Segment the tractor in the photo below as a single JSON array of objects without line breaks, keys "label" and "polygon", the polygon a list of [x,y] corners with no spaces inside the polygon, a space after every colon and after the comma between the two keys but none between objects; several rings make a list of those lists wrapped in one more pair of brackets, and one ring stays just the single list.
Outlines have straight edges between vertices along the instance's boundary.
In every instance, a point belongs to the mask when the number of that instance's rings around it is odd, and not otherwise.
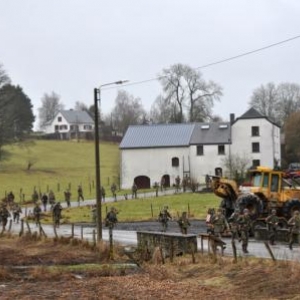
[{"label": "tractor", "polygon": [[247,185],[242,185],[238,187],[235,181],[215,176],[211,176],[212,182],[211,186],[214,193],[222,199],[220,207],[224,209],[226,218],[229,218],[236,208],[242,212],[244,208],[248,209],[253,220],[257,224],[261,224],[274,207],[281,221],[280,223],[281,227],[285,227],[288,219],[292,216],[295,210],[300,210],[300,183],[293,177],[287,178],[284,172],[265,167],[260,166],[249,171],[249,181]]}]

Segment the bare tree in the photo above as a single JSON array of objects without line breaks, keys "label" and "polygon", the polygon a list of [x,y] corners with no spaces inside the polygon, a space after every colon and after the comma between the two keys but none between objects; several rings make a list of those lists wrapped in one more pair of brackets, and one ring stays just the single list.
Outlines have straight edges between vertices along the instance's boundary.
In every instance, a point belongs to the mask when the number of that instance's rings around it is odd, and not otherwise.
[{"label": "bare tree", "polygon": [[249,105],[253,107],[263,115],[267,116],[279,124],[283,125],[285,121],[289,116],[292,113],[300,109],[300,85],[293,83],[282,83],[277,86],[271,82],[266,85],[262,85],[258,88],[254,90],[253,94],[249,103]]},{"label": "bare tree", "polygon": [[299,129],[300,117],[300,111],[297,111],[292,114],[286,119],[284,131],[285,140],[282,158],[283,165],[287,165],[292,162],[296,162],[300,161],[300,133]]},{"label": "bare tree", "polygon": [[187,65],[177,64],[163,70],[159,80],[162,84],[164,93],[163,98],[166,106],[172,108],[172,118],[174,122],[181,123],[188,119],[189,122],[204,121],[211,119],[213,105],[216,100],[219,100],[222,93],[222,88],[217,84],[212,81],[207,82],[202,78],[202,74],[196,71]]},{"label": "bare tree", "polygon": [[249,166],[250,162],[250,158],[244,155],[234,154],[230,154],[225,157],[222,160],[223,165],[225,169],[225,172],[229,178],[233,179],[234,178],[239,181],[242,178],[244,178],[247,170],[247,166]]},{"label": "bare tree", "polygon": [[277,95],[279,104],[277,108],[278,112],[278,117],[280,121],[280,124],[284,124],[288,117],[295,112],[300,110],[300,86],[299,84],[291,83],[283,83],[278,86],[277,91]]},{"label": "bare tree", "polygon": [[76,111],[85,111],[89,113],[89,108],[86,104],[82,102],[76,101],[74,109]]},{"label": "bare tree", "polygon": [[48,122],[53,120],[56,115],[59,111],[64,109],[64,105],[62,104],[60,100],[60,96],[54,92],[48,95],[46,92],[42,98],[42,106],[37,110],[39,110],[39,114],[40,128],[44,128],[45,126]]},{"label": "bare tree", "polygon": [[162,95],[161,95],[156,98],[156,99],[154,103],[152,104],[150,112],[150,120],[154,123],[165,123],[172,122],[173,110],[174,110],[171,103],[166,103],[166,102]]},{"label": "bare tree", "polygon": [[141,103],[140,98],[135,98],[127,92],[123,90],[119,90],[115,102],[115,107],[113,108],[111,117],[112,119],[113,127],[120,132],[124,134],[127,129],[129,125],[141,124],[145,118],[145,111]]},{"label": "bare tree", "polygon": [[4,69],[3,65],[0,62],[0,88],[5,85],[8,84],[12,83],[11,82],[10,78],[9,77]]}]

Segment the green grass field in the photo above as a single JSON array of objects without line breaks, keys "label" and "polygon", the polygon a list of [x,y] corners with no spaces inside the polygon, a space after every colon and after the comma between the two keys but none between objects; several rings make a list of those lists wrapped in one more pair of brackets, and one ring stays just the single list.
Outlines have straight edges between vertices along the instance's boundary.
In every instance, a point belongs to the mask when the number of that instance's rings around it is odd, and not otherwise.
[{"label": "green grass field", "polygon": [[[63,191],[70,186],[73,200],[77,199],[77,187],[80,183],[83,188],[84,194],[87,199],[95,198],[95,164],[94,143],[85,141],[45,141],[37,140],[30,147],[8,146],[4,147],[5,153],[5,160],[0,161],[0,198],[4,197],[9,191],[13,191],[16,197],[16,201],[23,200],[23,193],[26,201],[31,199],[34,188],[39,192],[47,192],[52,188],[58,200],[64,200]],[[119,149],[117,144],[109,143],[101,143],[100,148],[101,170],[102,185],[106,188],[109,197],[109,186],[114,182],[119,185]],[[30,170],[27,170],[27,166],[30,161],[34,163]]]},{"label": "green grass field", "polygon": [[[63,191],[71,186],[72,200],[77,202],[77,187],[80,183],[83,187],[85,199],[95,199],[95,164],[94,143],[85,141],[78,142],[74,141],[45,141],[37,140],[29,147],[5,146],[6,160],[0,162],[0,194],[2,199],[10,190],[14,193],[17,201],[23,202],[23,193],[25,197],[24,201],[29,201],[35,187],[38,192],[47,192],[52,189],[58,201],[64,201]],[[218,207],[219,199],[212,194],[189,193],[185,194],[146,198],[142,192],[137,200],[120,201],[103,205],[102,213],[104,218],[107,210],[113,205],[119,212],[119,221],[149,220],[156,219],[161,208],[167,204],[172,214],[175,218],[185,210],[194,218],[204,218],[209,207]],[[110,185],[114,182],[119,185],[119,149],[117,144],[109,143],[101,143],[100,149],[102,185],[106,188],[107,197],[111,197]],[[91,207],[79,207],[74,209],[64,209],[63,214],[65,222],[92,222]],[[30,170],[26,170],[29,161],[34,163]],[[123,196],[124,191],[118,193]]]},{"label": "green grass field", "polygon": [[[121,201],[110,203],[104,203],[102,206],[102,219],[104,220],[107,212],[112,206],[116,208],[118,212],[118,220],[122,222],[143,221],[156,220],[160,211],[164,206],[168,206],[172,217],[177,219],[184,211],[188,212],[191,219],[205,219],[208,208],[217,208],[221,201],[213,194],[191,193],[186,193],[184,194],[177,194],[165,196],[148,198],[142,198],[134,200]],[[64,209],[62,213],[63,217],[63,222],[67,223],[84,222],[92,222],[92,208],[88,206],[82,206],[69,209]]]}]

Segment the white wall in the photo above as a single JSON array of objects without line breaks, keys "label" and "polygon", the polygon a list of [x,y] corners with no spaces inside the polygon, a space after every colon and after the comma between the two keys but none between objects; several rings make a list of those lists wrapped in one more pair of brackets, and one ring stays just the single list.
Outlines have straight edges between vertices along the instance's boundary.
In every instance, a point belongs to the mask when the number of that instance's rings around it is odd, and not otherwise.
[{"label": "white wall", "polygon": [[[165,148],[143,149],[131,149],[121,150],[121,187],[125,189],[127,188],[131,188],[133,180],[137,176],[149,176],[151,187],[155,181],[160,182],[161,177],[167,173],[170,177],[170,184],[175,183],[175,177],[179,175],[182,179],[183,169],[183,158],[184,160],[185,169],[187,169],[188,162],[189,148],[187,147],[182,147],[178,148]],[[179,157],[179,167],[172,167],[172,157]]]},{"label": "white wall", "polygon": [[[215,175],[215,168],[222,168],[224,174],[225,172],[223,159],[230,154],[237,154],[242,157],[249,157],[249,167],[252,166],[252,160],[256,159],[260,160],[260,164],[272,168],[274,167],[274,158],[281,159],[280,134],[280,128],[265,119],[242,119],[235,122],[232,127],[232,145],[225,145],[225,155],[218,155],[218,145],[204,145],[204,156],[197,156],[197,146],[193,145],[189,147],[175,148],[134,149],[121,150],[121,188],[131,188],[133,180],[137,176],[149,176],[151,187],[155,181],[160,182],[161,177],[165,174],[169,174],[171,186],[175,181],[175,177],[179,175],[182,179],[183,173],[183,157],[184,159],[184,171],[190,171],[191,178],[196,180],[200,183],[204,183],[206,174]],[[252,142],[259,142],[260,146],[260,153],[252,153]],[[260,133],[258,137],[252,137],[252,126],[259,126]],[[172,157],[179,157],[179,167],[172,167]]]},{"label": "white wall", "polygon": [[[243,119],[238,121],[232,125],[232,141],[231,154],[239,154],[240,156],[244,156],[249,157],[249,168],[252,164],[252,160],[259,159],[262,166],[274,167],[274,158],[280,159],[281,155],[280,140],[280,128],[265,119]],[[252,153],[252,143],[257,141],[260,145],[260,153]],[[259,136],[255,137],[252,136],[252,126],[259,126]]]},{"label": "white wall", "polygon": [[204,155],[200,156],[197,156],[197,146],[190,146],[191,169],[191,178],[195,179],[200,183],[205,183],[205,175],[207,174],[211,175],[215,175],[215,168],[221,168],[224,175],[224,169],[222,160],[228,155],[229,151],[229,145],[225,145],[225,155],[218,155],[218,145],[204,145]]},{"label": "white wall", "polygon": [[[69,124],[68,123],[61,113],[58,113],[55,118],[51,123],[50,125],[46,126],[44,131],[45,131],[46,134],[54,133],[55,131],[55,127],[56,125],[60,126],[63,125],[67,125],[67,129],[65,130],[59,130],[59,132],[68,132],[70,128]],[[62,121],[60,122],[58,122],[58,118],[61,117],[62,119]]]}]

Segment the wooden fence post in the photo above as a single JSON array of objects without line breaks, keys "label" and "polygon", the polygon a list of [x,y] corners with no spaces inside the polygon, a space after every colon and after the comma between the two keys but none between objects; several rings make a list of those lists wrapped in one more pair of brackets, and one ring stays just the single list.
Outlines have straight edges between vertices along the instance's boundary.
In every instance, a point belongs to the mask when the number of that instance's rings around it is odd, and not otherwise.
[{"label": "wooden fence post", "polygon": [[26,225],[29,233],[31,236],[31,229],[29,225],[28,221],[26,221]]},{"label": "wooden fence post", "polygon": [[24,232],[24,221],[22,218],[21,222],[21,226],[19,234],[19,236],[22,236]]},{"label": "wooden fence post", "polygon": [[54,234],[57,239],[58,237],[58,236],[56,228],[56,224],[54,222],[53,226]]},{"label": "wooden fence post", "polygon": [[231,244],[232,242],[232,247],[234,259],[234,263],[238,262],[237,261],[237,252],[236,248],[235,241],[233,238],[232,240]]},{"label": "wooden fence post", "polygon": [[269,244],[267,243],[269,242],[264,242],[265,246],[267,249],[271,257],[274,262],[276,261],[276,259]]},{"label": "wooden fence post", "polygon": [[8,232],[9,231],[10,233],[12,226],[12,219],[10,219],[9,224]]},{"label": "wooden fence post", "polygon": [[94,228],[93,233],[93,244],[95,247],[96,243],[96,232]]},{"label": "wooden fence post", "polygon": [[39,223],[40,236],[43,235],[46,239],[47,237],[47,236],[41,225],[41,223]]},{"label": "wooden fence post", "polygon": [[74,238],[74,223],[72,223],[71,226],[71,237]]}]

